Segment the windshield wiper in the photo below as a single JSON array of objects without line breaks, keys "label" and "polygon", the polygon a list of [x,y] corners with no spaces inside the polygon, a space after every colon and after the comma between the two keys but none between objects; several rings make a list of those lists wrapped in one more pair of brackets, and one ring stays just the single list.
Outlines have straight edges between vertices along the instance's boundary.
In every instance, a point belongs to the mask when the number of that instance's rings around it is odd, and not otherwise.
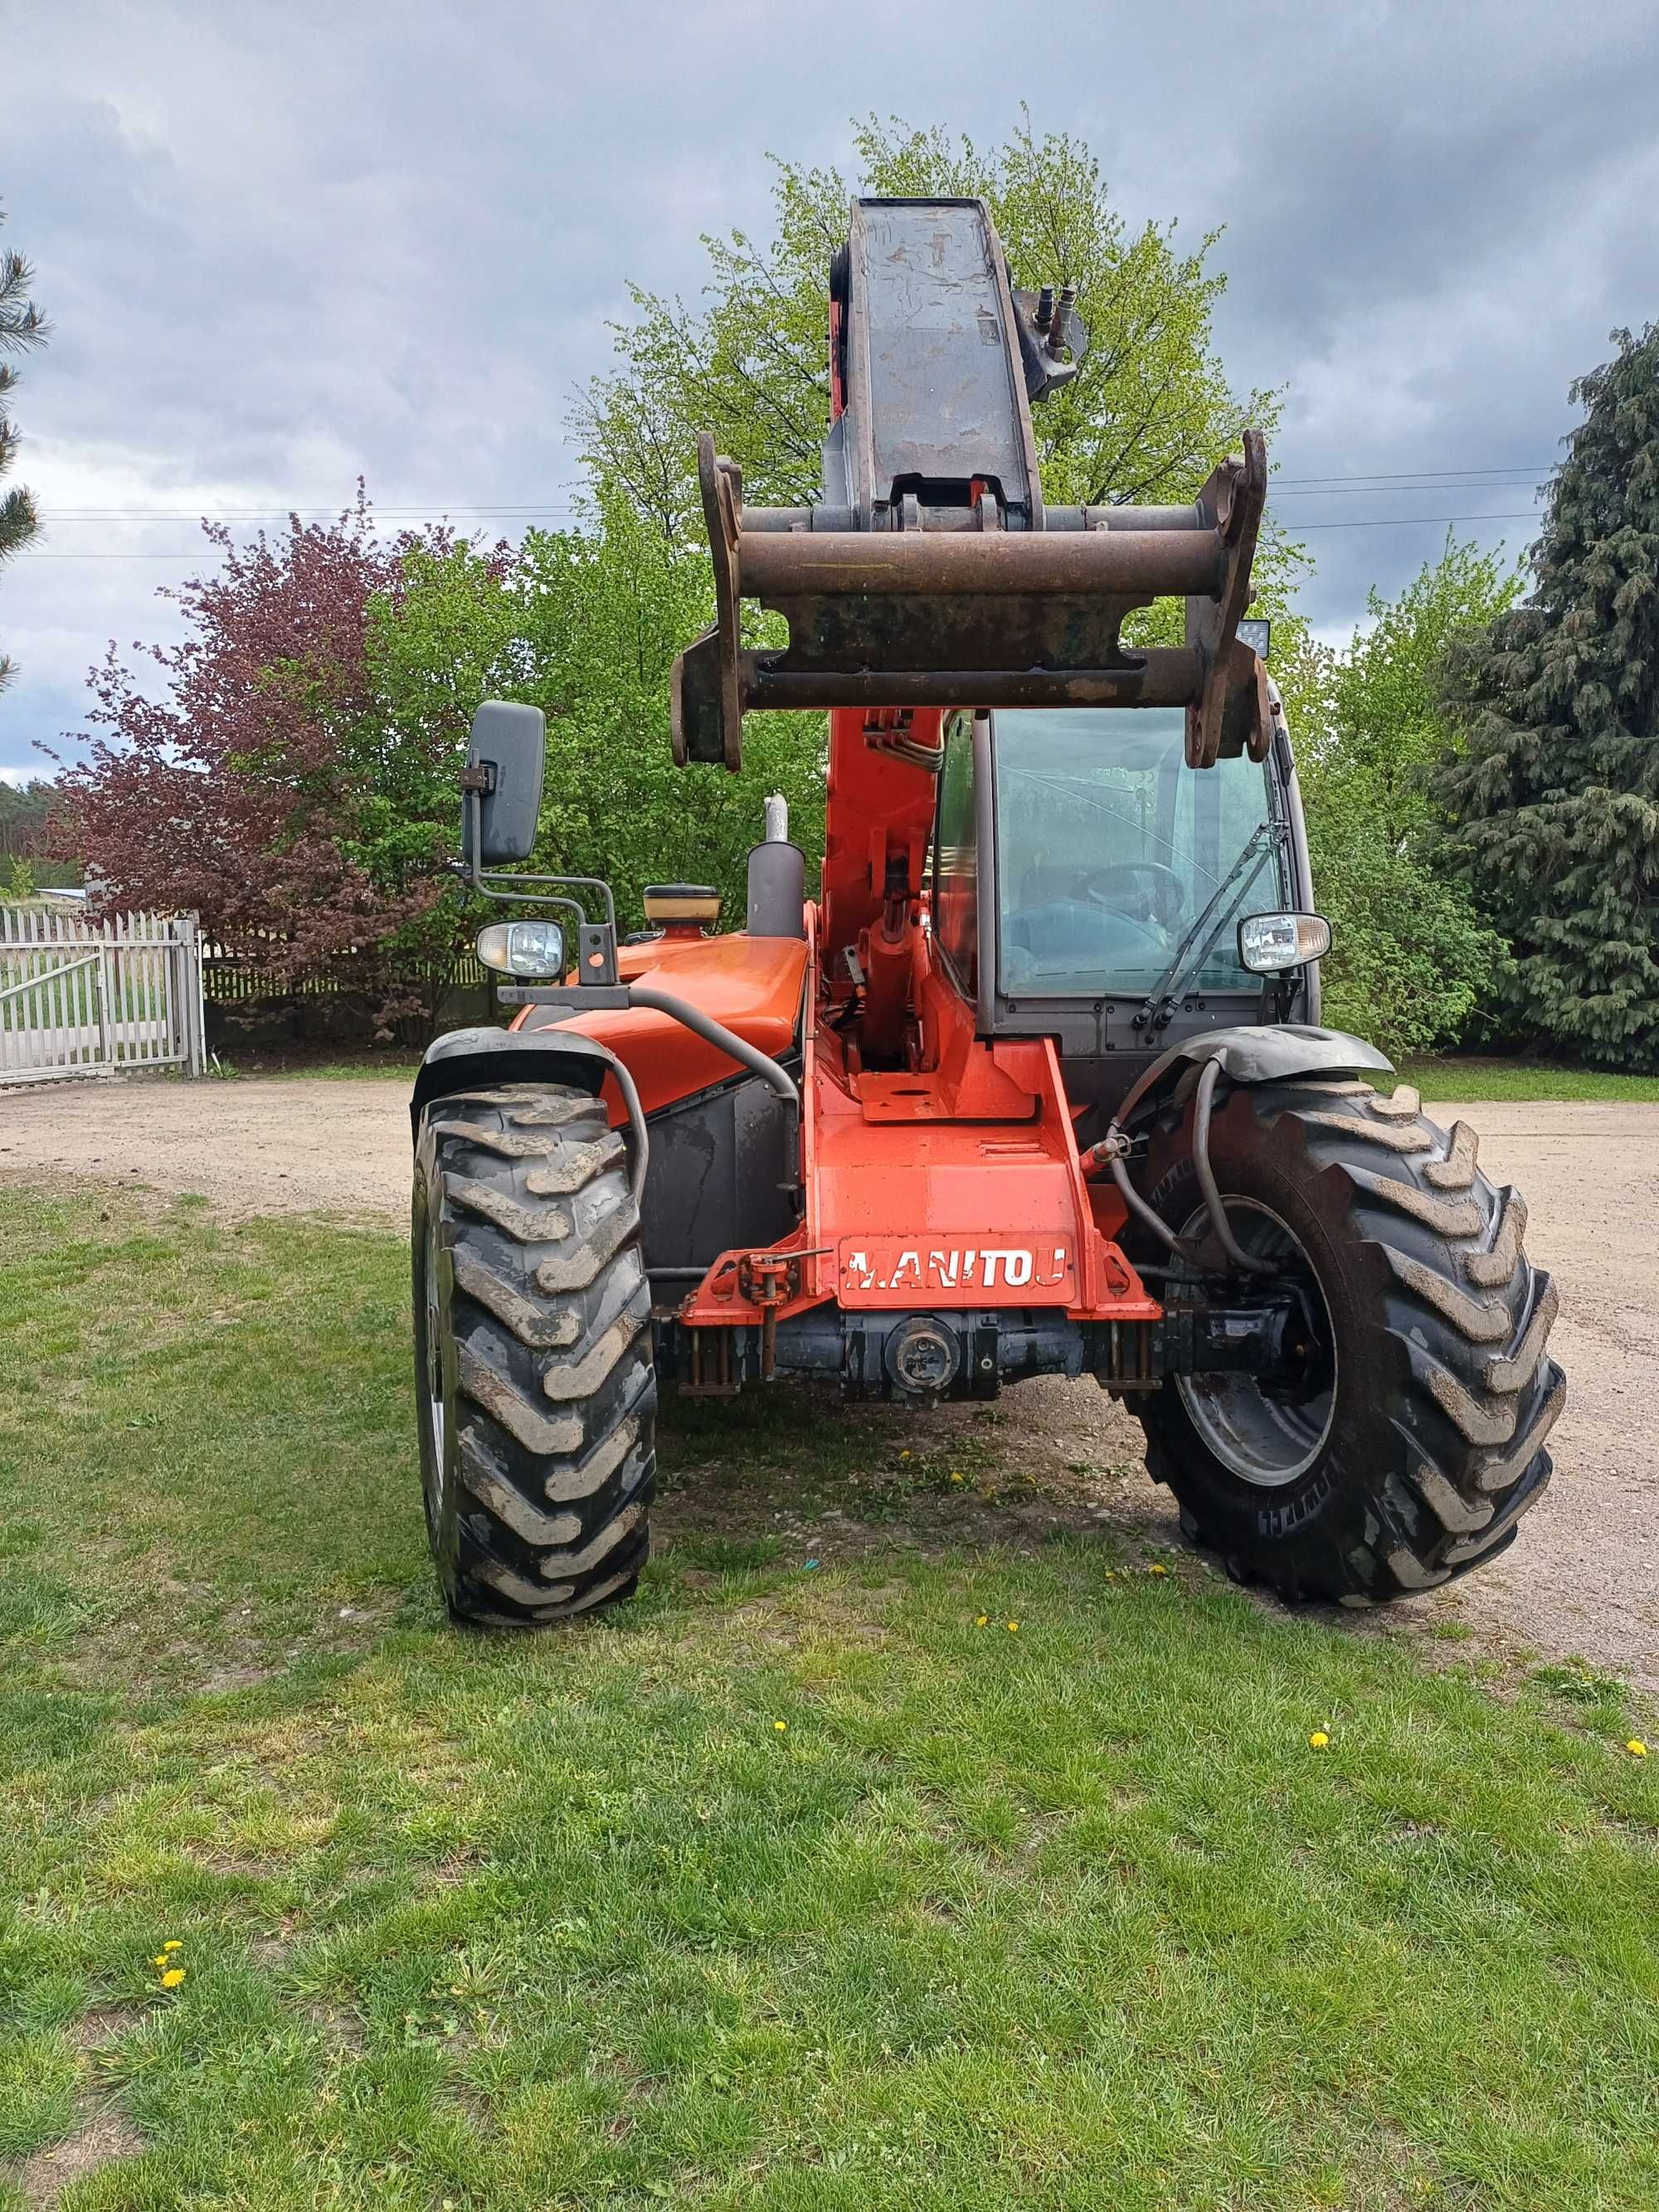
[{"label": "windshield wiper", "polygon": [[1233,865],[1200,911],[1133,1019],[1133,1027],[1164,1026],[1192,975],[1200,968],[1261,872],[1271,849],[1281,853],[1288,836],[1288,825],[1272,819],[1260,823],[1245,842]]}]

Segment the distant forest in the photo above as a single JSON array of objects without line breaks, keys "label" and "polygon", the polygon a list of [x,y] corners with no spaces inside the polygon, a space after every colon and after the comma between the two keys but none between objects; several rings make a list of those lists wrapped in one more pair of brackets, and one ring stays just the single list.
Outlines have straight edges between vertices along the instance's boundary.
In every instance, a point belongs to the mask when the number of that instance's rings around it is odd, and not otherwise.
[{"label": "distant forest", "polygon": [[0,781],[0,895],[81,884],[82,869],[74,863],[48,859],[48,816],[57,794],[54,784],[43,778],[33,778],[21,787]]}]

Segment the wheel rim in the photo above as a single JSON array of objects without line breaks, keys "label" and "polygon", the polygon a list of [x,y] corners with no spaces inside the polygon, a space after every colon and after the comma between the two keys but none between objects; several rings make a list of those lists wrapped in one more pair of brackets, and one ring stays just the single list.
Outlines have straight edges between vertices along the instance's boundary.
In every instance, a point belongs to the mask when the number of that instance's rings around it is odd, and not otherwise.
[{"label": "wheel rim", "polygon": [[422,1285],[425,1410],[429,1437],[429,1501],[434,1527],[441,1513],[447,1482],[447,1414],[442,1360],[443,1321],[439,1267],[441,1248],[438,1219],[434,1212],[428,1216],[423,1246]]},{"label": "wheel rim", "polygon": [[[1338,1382],[1335,1341],[1316,1273],[1301,1242],[1279,1216],[1255,1200],[1229,1195],[1224,1200],[1228,1223],[1240,1245],[1253,1256],[1276,1261],[1283,1273],[1297,1277],[1306,1288],[1328,1353],[1328,1368],[1304,1395],[1269,1391],[1254,1376],[1238,1374],[1178,1376],[1175,1380],[1182,1403],[1201,1441],[1230,1473],[1254,1487],[1275,1490],[1296,1481],[1311,1467],[1328,1438],[1334,1417]],[[1186,1224],[1182,1237],[1200,1239],[1206,1230],[1207,1211],[1200,1207]]]}]

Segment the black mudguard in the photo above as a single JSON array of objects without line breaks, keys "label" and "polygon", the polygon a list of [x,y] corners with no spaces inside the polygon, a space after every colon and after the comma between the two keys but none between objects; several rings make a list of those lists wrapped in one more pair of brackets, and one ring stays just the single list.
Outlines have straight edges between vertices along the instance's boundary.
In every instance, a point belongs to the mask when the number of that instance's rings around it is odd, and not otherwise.
[{"label": "black mudguard", "polygon": [[1310,1077],[1393,1073],[1395,1065],[1376,1048],[1350,1034],[1304,1024],[1284,1024],[1214,1030],[1185,1038],[1171,1047],[1143,1073],[1119,1108],[1115,1119],[1122,1127],[1192,1083],[1206,1063],[1217,1060],[1231,1085],[1251,1085]]},{"label": "black mudguard", "polygon": [[544,1081],[564,1085],[598,1096],[606,1075],[619,1065],[614,1054],[605,1045],[575,1030],[548,1030],[514,1031],[485,1026],[455,1030],[439,1038],[428,1048],[415,1085],[410,1106],[411,1125],[417,1142],[422,1111],[434,1100],[459,1091]]}]

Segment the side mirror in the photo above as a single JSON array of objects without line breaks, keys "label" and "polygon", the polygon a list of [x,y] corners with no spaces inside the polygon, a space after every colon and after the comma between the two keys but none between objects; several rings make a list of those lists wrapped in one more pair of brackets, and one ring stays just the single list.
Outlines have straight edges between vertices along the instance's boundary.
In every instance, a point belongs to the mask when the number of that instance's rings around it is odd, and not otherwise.
[{"label": "side mirror", "polygon": [[472,718],[466,772],[463,781],[463,857],[470,865],[476,855],[469,825],[476,802],[477,827],[476,858],[483,866],[519,863],[528,858],[535,844],[545,769],[545,722],[542,709],[525,704],[491,700],[480,705]]}]

